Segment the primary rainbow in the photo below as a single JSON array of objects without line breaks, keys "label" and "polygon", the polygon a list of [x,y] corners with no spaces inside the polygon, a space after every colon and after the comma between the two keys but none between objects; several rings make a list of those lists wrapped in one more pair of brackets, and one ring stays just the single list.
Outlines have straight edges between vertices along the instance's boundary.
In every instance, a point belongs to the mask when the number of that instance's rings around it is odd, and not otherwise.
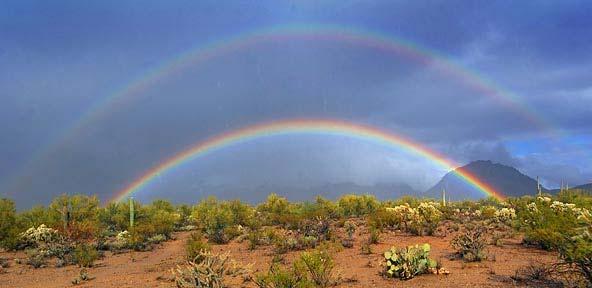
[{"label": "primary rainbow", "polygon": [[503,200],[503,195],[467,171],[455,169],[458,166],[436,152],[408,139],[374,127],[336,120],[318,119],[293,119],[259,124],[227,132],[198,143],[186,150],[175,155],[149,170],[126,187],[114,195],[112,201],[120,201],[134,194],[150,183],[158,176],[182,164],[226,147],[259,138],[279,135],[304,133],[309,134],[340,135],[370,141],[397,148],[428,159],[435,164],[455,172],[457,176],[486,195],[495,197]]}]

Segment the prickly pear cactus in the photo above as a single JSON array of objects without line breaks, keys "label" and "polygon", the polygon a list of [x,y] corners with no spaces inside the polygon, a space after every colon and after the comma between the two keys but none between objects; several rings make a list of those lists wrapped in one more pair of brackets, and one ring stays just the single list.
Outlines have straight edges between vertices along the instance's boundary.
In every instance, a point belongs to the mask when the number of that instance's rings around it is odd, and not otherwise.
[{"label": "prickly pear cactus", "polygon": [[411,279],[417,275],[422,274],[427,272],[429,268],[433,268],[436,267],[436,262],[429,258],[430,246],[428,243],[421,245],[414,245],[403,248],[398,248],[392,247],[389,251],[385,251],[384,255],[386,262],[386,276],[391,277],[396,277],[405,280]]}]

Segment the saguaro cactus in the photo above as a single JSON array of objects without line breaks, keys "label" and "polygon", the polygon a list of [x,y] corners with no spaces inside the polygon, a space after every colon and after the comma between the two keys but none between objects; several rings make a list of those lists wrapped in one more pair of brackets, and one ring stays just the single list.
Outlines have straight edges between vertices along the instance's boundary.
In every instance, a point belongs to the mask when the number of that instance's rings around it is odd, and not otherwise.
[{"label": "saguaro cactus", "polygon": [[133,197],[130,197],[129,200],[129,213],[130,228],[134,226],[134,219],[135,215],[134,206]]}]

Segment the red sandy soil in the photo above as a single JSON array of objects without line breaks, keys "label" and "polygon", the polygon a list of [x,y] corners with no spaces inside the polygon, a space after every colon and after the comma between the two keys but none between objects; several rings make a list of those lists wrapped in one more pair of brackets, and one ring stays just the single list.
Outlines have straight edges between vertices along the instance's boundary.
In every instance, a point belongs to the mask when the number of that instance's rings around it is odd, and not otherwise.
[{"label": "red sandy soil", "polygon": [[[345,280],[338,287],[501,287],[516,286],[509,277],[518,269],[533,263],[551,263],[558,257],[552,253],[522,246],[519,239],[507,239],[501,247],[489,245],[488,252],[490,259],[479,263],[464,263],[460,260],[450,260],[453,250],[449,244],[452,236],[442,237],[425,237],[411,236],[395,232],[386,232],[381,235],[380,244],[372,245],[373,255],[361,255],[360,245],[367,237],[367,233],[357,233],[354,248],[338,251],[333,255],[336,266],[335,273]],[[92,268],[88,269],[89,276],[96,278],[75,287],[175,287],[171,277],[171,269],[184,262],[184,244],[190,233],[182,232],[175,234],[177,239],[163,243],[150,252],[131,252],[113,255],[109,252]],[[395,279],[385,279],[378,274],[382,269],[383,258],[381,254],[392,246],[401,247],[419,243],[429,243],[432,247],[431,258],[442,261],[443,267],[450,271],[450,275],[421,275],[407,281]],[[63,268],[53,268],[52,262],[45,268],[35,269],[27,265],[15,263],[14,258],[25,259],[23,252],[11,253],[1,252],[0,257],[9,258],[10,266],[0,276],[0,287],[74,287],[71,281],[78,276],[80,268],[71,265]],[[230,252],[230,257],[240,263],[253,263],[252,270],[256,273],[267,271],[272,258],[272,247],[261,247],[253,251],[248,250],[246,241],[242,243],[232,242],[226,245],[216,245],[212,247],[213,252]],[[257,287],[253,282],[244,282],[238,279],[232,279],[229,283],[228,287]],[[292,252],[286,255],[287,264],[291,262],[300,252]]]}]

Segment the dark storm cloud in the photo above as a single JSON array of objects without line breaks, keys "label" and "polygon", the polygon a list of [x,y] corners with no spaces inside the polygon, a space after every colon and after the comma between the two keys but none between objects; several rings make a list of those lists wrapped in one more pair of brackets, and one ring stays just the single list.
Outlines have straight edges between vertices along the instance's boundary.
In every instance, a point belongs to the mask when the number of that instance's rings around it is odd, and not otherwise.
[{"label": "dark storm cloud", "polygon": [[[0,193],[8,193],[24,207],[34,202],[43,204],[58,193],[96,193],[105,199],[163,159],[213,135],[250,124],[291,117],[318,117],[343,119],[373,125],[397,134],[405,135],[462,163],[483,158],[514,166],[533,176],[538,175],[553,186],[560,177],[584,184],[590,177],[590,146],[575,143],[574,137],[591,134],[592,110],[592,59],[591,4],[574,1],[541,3],[506,1],[485,2],[441,1],[402,3],[387,1],[332,1],[254,2],[185,1],[161,3],[111,2],[106,1],[83,4],[75,0],[49,4],[43,1],[17,1],[0,3],[0,85],[0,132],[1,136]],[[161,188],[188,192],[205,187],[246,186],[310,185],[351,180],[362,184],[405,181],[420,191],[427,188],[446,172],[428,162],[358,141],[340,142],[304,137],[298,145],[277,139],[265,144],[232,149],[202,163],[192,164],[178,177],[170,174]],[[118,106],[36,161],[28,162],[32,156],[54,141],[93,104],[165,60],[187,49],[251,29],[283,23],[326,23],[365,28],[408,39],[473,70],[476,77],[489,78],[495,87],[513,92],[516,99],[564,134],[552,139],[554,133],[529,120],[521,105],[506,105],[466,81],[405,56],[335,41],[298,39],[269,42],[220,55],[175,74],[147,88],[126,105]],[[536,143],[522,139],[542,139]]]}]

